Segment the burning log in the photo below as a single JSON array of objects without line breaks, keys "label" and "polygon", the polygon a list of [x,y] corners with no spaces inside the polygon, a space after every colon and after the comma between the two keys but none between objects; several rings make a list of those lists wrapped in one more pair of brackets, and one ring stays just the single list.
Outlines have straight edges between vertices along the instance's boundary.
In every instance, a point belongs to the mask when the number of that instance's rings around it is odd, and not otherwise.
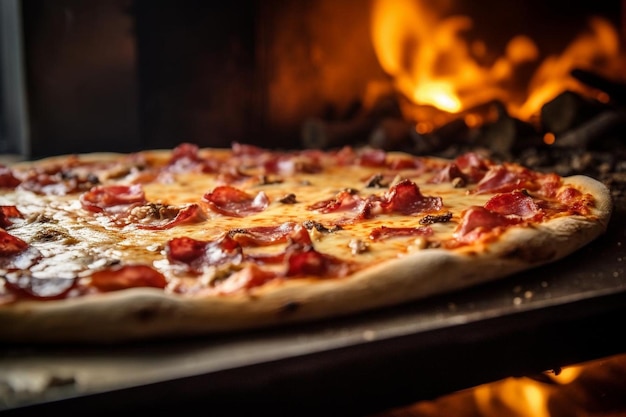
[{"label": "burning log", "polygon": [[314,149],[325,149],[359,143],[366,137],[372,128],[371,121],[364,119],[358,119],[346,121],[340,121],[332,122],[317,118],[310,118],[302,124],[301,139],[302,144],[305,148]]},{"label": "burning log", "polygon": [[368,138],[379,123],[384,119],[393,118],[398,119],[402,118],[400,107],[394,96],[383,96],[376,101],[370,110],[365,110],[361,108],[360,111],[352,112],[348,118],[337,120],[326,120],[322,118],[311,118],[303,123],[301,133],[301,143],[305,148],[314,149],[325,149],[347,145],[352,145],[364,143]]},{"label": "burning log", "polygon": [[[353,106],[349,114],[340,119],[311,118],[302,125],[301,143],[305,148],[325,149],[347,145],[355,146],[366,145],[389,151],[399,150],[419,155],[431,154],[444,156],[475,148],[486,149],[496,157],[511,158],[530,148],[573,148],[585,149],[609,144],[607,140],[619,138],[626,128],[626,109],[618,109],[570,91],[565,91],[541,108],[541,131],[534,125],[511,116],[503,103],[497,101],[489,102],[455,115],[451,120],[428,133],[420,133],[416,128],[416,123],[403,117],[397,97],[393,96],[382,96],[369,110]],[[553,133],[554,142],[544,139],[541,132]],[[483,122],[469,125],[466,121],[470,116]]]},{"label": "burning log", "polygon": [[476,145],[490,150],[497,156],[508,158],[513,154],[529,147],[535,147],[544,145],[543,141],[535,128],[532,124],[522,121],[509,115],[504,106],[500,105],[497,119],[493,122],[486,124],[479,129],[480,133],[476,139]]},{"label": "burning log", "polygon": [[607,106],[595,100],[581,96],[580,94],[570,91],[565,91],[552,100],[543,105],[541,109],[541,125],[544,130],[558,135],[575,128],[586,121],[594,117],[607,108]]},{"label": "burning log", "polygon": [[399,118],[386,118],[381,120],[371,132],[369,136],[368,143],[370,146],[388,151],[413,151],[414,137],[417,133],[415,131],[414,125],[403,119]]},{"label": "burning log", "polygon": [[475,144],[478,121],[482,123],[496,119],[499,109],[504,106],[498,101],[490,101],[476,106],[454,115],[448,115],[448,121],[428,133],[420,133],[415,127],[415,123],[404,122],[406,126],[397,125],[401,135],[394,134],[395,131],[383,127],[378,131],[374,143],[387,145],[392,143],[394,137],[399,139],[402,135],[402,141],[406,139],[405,135],[407,131],[412,144],[409,151],[419,155],[428,154],[437,154],[443,152],[453,154],[458,153],[460,149],[472,148]]},{"label": "burning log", "polygon": [[578,80],[587,85],[602,91],[609,95],[614,102],[623,104],[626,103],[626,85],[621,83],[610,80],[590,71],[579,69],[575,69],[571,71],[571,75]]},{"label": "burning log", "polygon": [[457,145],[461,146],[470,144],[470,130],[463,118],[456,118],[434,130],[428,134],[420,134],[414,131],[414,152],[417,154],[427,154],[436,153],[447,149],[453,145]]},{"label": "burning log", "polygon": [[471,145],[469,140],[470,134],[470,129],[462,118],[454,119],[429,133],[422,134],[417,131],[414,123],[401,119],[390,118],[382,120],[372,132],[367,143],[371,146],[389,151],[404,151],[418,155],[424,155],[435,154],[449,148],[453,145],[465,146],[466,145]]},{"label": "burning log", "polygon": [[580,149],[599,148],[605,145],[613,139],[620,142],[622,148],[624,145],[624,141],[621,137],[626,129],[626,110],[621,110],[617,110],[605,111],[590,119],[582,124],[578,127],[570,130],[561,135],[557,135],[553,146],[567,148],[576,148]]}]

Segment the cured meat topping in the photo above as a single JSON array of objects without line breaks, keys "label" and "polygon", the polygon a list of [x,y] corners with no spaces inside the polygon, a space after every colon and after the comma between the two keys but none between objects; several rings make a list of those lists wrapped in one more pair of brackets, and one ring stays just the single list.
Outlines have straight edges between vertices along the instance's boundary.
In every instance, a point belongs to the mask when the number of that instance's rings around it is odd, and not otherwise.
[{"label": "cured meat topping", "polygon": [[481,251],[479,245],[495,241],[512,228],[527,228],[564,216],[594,216],[595,197],[553,173],[539,173],[512,163],[496,163],[472,151],[449,160],[382,151],[378,149],[345,147],[335,150],[274,151],[236,142],[230,149],[203,149],[192,143],[183,143],[170,151],[147,151],[101,160],[72,156],[14,167],[0,166],[0,304],[25,299],[52,300],[143,287],[184,295],[252,292],[267,285],[302,280],[340,279],[415,251],[427,251],[434,247],[460,253]]}]

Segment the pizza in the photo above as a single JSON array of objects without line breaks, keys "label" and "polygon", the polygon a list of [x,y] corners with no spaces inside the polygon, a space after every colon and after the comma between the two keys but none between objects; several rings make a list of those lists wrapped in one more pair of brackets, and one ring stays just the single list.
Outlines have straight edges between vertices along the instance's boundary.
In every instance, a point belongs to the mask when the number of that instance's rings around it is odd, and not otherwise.
[{"label": "pizza", "polygon": [[478,151],[470,151],[451,159],[352,146],[329,150],[273,150],[238,142],[227,148],[201,148],[190,142],[175,147],[127,153],[97,153],[55,156],[0,167],[0,341],[36,343],[67,342],[107,343],[212,334],[263,328],[350,315],[406,303],[488,282],[565,257],[600,236],[606,229],[613,208],[609,191],[599,180],[584,176],[566,177],[530,169],[513,162],[497,161]]}]

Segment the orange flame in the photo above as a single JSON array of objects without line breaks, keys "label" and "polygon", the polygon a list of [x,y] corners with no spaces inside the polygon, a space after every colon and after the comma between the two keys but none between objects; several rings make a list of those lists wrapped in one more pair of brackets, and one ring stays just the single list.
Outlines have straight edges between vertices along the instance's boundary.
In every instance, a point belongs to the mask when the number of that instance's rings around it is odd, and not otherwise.
[{"label": "orange flame", "polygon": [[[393,79],[395,89],[416,105],[429,105],[452,114],[495,100],[505,103],[510,114],[523,120],[529,120],[540,111],[541,106],[565,90],[571,90],[589,94],[589,88],[584,87],[569,74],[573,68],[595,69],[590,67],[599,63],[606,67],[609,62],[622,68],[619,35],[610,22],[599,17],[591,19],[588,30],[572,41],[560,56],[549,56],[539,64],[540,50],[536,43],[525,35],[515,36],[507,43],[504,54],[488,66],[479,64],[477,60],[487,49],[483,40],[469,44],[461,35],[472,28],[473,21],[470,17],[457,15],[441,17],[423,1],[413,0],[373,0],[371,32],[373,45],[382,69]],[[511,82],[520,66],[535,62],[537,68],[526,89],[514,91],[510,88]]]}]

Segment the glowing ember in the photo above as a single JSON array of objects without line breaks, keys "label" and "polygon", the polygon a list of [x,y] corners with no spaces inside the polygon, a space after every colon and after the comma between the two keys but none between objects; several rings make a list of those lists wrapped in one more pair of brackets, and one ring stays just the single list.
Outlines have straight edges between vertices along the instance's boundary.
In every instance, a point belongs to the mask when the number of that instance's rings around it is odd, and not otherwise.
[{"label": "glowing ember", "polygon": [[535,378],[523,377],[512,377],[449,394],[431,401],[422,401],[409,406],[381,413],[371,417],[450,417],[525,417],[529,416],[538,417],[593,416],[601,417],[623,416],[626,409],[626,402],[624,394],[624,384],[626,373],[626,355],[622,354],[567,367],[560,372],[544,372]]},{"label": "glowing ember", "polygon": [[[619,34],[610,22],[600,17],[591,18],[587,27],[557,56],[548,56],[540,63],[540,49],[537,43],[522,33],[509,40],[501,57],[491,61],[484,59],[488,49],[485,41],[468,41],[464,34],[472,29],[473,21],[469,16],[439,14],[427,1],[403,0],[373,0],[371,32],[373,45],[381,66],[393,79],[394,87],[414,106],[431,106],[448,113],[454,114],[494,100],[504,102],[510,115],[527,121],[538,115],[542,105],[568,90],[591,96],[595,93],[572,77],[569,72],[576,67],[621,77],[625,61],[620,54]],[[529,63],[536,67],[526,86],[517,86],[514,79]],[[403,109],[408,119],[419,122],[425,119],[414,109]]]}]

